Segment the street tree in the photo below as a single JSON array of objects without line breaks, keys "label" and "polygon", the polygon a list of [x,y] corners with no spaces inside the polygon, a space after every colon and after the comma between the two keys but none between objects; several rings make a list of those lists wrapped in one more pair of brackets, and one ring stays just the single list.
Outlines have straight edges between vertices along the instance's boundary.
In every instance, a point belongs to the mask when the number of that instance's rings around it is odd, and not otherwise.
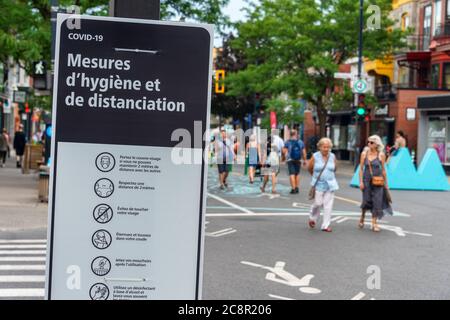
[{"label": "street tree", "polygon": [[[50,67],[51,55],[51,8],[49,0],[0,0],[0,61],[5,67],[5,74],[12,63],[19,63],[30,75],[35,61],[44,60]],[[161,0],[161,20],[180,19],[186,19],[215,24],[220,31],[228,23],[228,19],[220,13],[222,9],[230,0],[207,0],[203,1],[187,0]],[[78,10],[70,12],[94,15],[108,15],[109,0],[59,0],[59,6],[64,9],[75,5]]]},{"label": "street tree", "polygon": [[217,54],[214,63],[216,70],[225,70],[225,81],[220,84],[225,86],[225,93],[218,93],[213,90],[212,107],[212,114],[222,117],[231,117],[236,120],[244,121],[244,117],[249,113],[253,113],[255,106],[255,97],[254,93],[250,93],[237,96],[227,94],[228,88],[227,79],[227,75],[245,69],[246,65],[242,51],[231,47],[231,43],[234,39],[234,35],[230,34],[224,38],[222,47],[217,50]]},{"label": "street tree", "polygon": [[[338,71],[338,67],[348,59],[357,56],[359,27],[359,2],[354,0],[262,0],[247,10],[248,20],[237,24],[238,35],[233,42],[233,47],[244,52],[247,64],[246,69],[229,76],[230,94],[241,95],[250,92],[260,92],[274,101],[271,108],[281,113],[286,105],[280,104],[278,100],[273,100],[282,93],[289,95],[287,101],[302,98],[316,108],[320,127],[320,134],[324,136],[328,110],[336,107],[336,102],[343,95],[335,90],[338,83],[333,74]],[[366,9],[370,5],[378,5],[380,28],[376,29],[371,25],[364,28],[364,58],[387,60],[397,49],[406,47],[406,32],[393,28],[394,22],[388,17],[392,7],[392,0],[365,0],[364,5]],[[373,18],[366,14],[365,21]]]}]

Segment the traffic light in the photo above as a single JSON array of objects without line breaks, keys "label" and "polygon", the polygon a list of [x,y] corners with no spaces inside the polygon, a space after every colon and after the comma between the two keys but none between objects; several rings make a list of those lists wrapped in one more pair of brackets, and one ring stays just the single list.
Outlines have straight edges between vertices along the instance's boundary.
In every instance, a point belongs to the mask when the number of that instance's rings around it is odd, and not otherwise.
[{"label": "traffic light", "polygon": [[359,94],[358,97],[358,103],[356,107],[355,114],[355,120],[359,122],[360,121],[366,121],[366,122],[370,121],[370,109],[367,105],[365,101],[365,97],[366,98],[364,94]]},{"label": "traffic light", "polygon": [[28,102],[26,102],[25,105],[25,113],[30,113],[31,110],[30,109]]}]

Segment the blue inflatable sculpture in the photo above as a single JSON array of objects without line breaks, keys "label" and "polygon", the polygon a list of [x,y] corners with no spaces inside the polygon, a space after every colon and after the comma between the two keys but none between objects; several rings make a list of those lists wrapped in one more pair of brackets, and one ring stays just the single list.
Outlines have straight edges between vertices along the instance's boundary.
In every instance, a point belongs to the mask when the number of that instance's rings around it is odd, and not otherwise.
[{"label": "blue inflatable sculpture", "polygon": [[[424,157],[418,170],[417,171],[412,161],[408,148],[400,148],[396,155],[391,157],[386,167],[389,186],[390,189],[411,190],[449,191],[450,187],[447,176],[445,174],[444,170],[436,152],[434,149],[428,149]],[[359,165],[351,181],[351,186],[355,187],[359,187],[359,173],[360,169]]]}]

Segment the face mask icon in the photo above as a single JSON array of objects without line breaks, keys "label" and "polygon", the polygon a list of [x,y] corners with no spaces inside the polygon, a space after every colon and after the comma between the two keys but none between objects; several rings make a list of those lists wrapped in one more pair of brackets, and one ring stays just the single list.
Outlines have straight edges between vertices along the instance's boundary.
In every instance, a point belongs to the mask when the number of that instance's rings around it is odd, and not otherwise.
[{"label": "face mask icon", "polygon": [[115,159],[113,155],[109,153],[105,152],[98,155],[95,160],[95,164],[98,170],[104,172],[110,172],[115,166]]},{"label": "face mask icon", "polygon": [[102,156],[100,160],[100,164],[102,168],[106,170],[107,169],[108,169],[111,164],[111,160],[110,157],[106,156]]}]

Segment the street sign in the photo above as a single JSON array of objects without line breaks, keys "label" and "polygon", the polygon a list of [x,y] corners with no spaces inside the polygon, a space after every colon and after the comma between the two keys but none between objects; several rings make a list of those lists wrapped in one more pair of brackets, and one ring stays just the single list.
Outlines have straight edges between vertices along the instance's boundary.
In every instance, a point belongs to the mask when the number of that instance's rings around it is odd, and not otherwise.
[{"label": "street sign", "polygon": [[337,72],[339,73],[334,73],[334,78],[337,79],[352,79],[352,73],[345,73]]},{"label": "street sign", "polygon": [[26,92],[24,91],[14,91],[13,94],[13,102],[20,103],[25,103],[26,101]]},{"label": "street sign", "polygon": [[47,263],[46,299],[92,299],[96,300],[127,299],[151,300],[156,299],[200,299],[201,293],[207,167],[203,154],[208,146],[204,134],[209,125],[212,73],[212,54],[213,26],[207,25],[106,17],[78,16],[81,29],[72,30],[67,22],[75,16],[58,14],[57,27],[53,111],[51,169]]},{"label": "street sign", "polygon": [[362,79],[358,79],[360,80],[355,81],[353,85],[353,92],[356,93],[363,93],[367,92],[368,86],[367,81]]}]

